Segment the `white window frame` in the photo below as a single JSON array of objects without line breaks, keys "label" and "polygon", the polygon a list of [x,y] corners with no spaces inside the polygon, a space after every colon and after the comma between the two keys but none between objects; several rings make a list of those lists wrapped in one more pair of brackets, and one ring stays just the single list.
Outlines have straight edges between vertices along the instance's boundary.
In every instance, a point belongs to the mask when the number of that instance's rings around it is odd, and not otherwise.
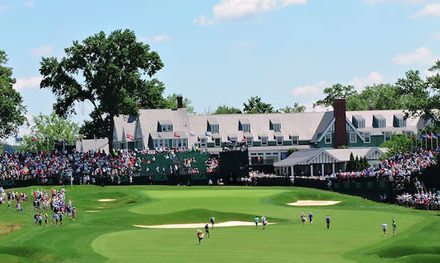
[{"label": "white window frame", "polygon": [[268,144],[268,137],[266,136],[262,137],[261,138],[261,146],[267,146]]},{"label": "white window frame", "polygon": [[250,124],[246,123],[245,124],[241,124],[242,131],[245,132],[250,132]]},{"label": "white window frame", "polygon": [[277,136],[276,139],[276,144],[279,145],[283,145],[283,136]]},{"label": "white window frame", "polygon": [[325,144],[332,144],[332,133],[328,132],[325,134],[324,140]]},{"label": "white window frame", "polygon": [[221,138],[214,138],[214,146],[216,147],[220,147],[221,145]]},{"label": "white window frame", "polygon": [[371,143],[371,134],[370,132],[366,132],[364,133],[363,134],[364,142],[367,143]]},{"label": "white window frame", "polygon": [[[392,133],[390,132],[384,132],[384,142],[391,140],[392,137]],[[389,136],[389,139],[387,139],[387,136]]]},{"label": "white window frame", "polygon": [[281,132],[281,123],[273,123],[272,125],[273,127],[273,131],[276,132]]},{"label": "white window frame", "polygon": [[206,148],[207,146],[207,139],[205,138],[200,138],[200,147]]},{"label": "white window frame", "polygon": [[292,145],[299,145],[299,136],[292,136]]},{"label": "white window frame", "polygon": [[350,132],[349,135],[349,142],[352,143],[357,143],[357,134],[354,132]]}]

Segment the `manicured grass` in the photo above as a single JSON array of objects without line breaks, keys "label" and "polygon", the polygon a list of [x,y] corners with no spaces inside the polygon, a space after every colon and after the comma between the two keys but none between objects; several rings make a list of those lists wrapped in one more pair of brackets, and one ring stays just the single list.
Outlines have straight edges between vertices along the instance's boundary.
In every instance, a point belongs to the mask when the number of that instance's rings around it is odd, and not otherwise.
[{"label": "manicured grass", "polygon": [[[181,187],[147,186],[115,187],[75,186],[66,188],[68,197],[78,209],[78,221],[69,220],[62,226],[49,225],[40,227],[33,224],[32,201],[25,202],[23,214],[5,205],[0,205],[0,262],[231,262],[440,262],[440,216],[435,212],[421,211],[377,203],[359,198],[312,189],[271,187],[246,188],[238,187]],[[195,229],[140,229],[132,226],[177,223],[192,223],[207,222],[213,214],[217,222],[237,220],[252,221],[255,216],[265,215],[270,222],[277,222],[265,230],[248,227],[216,228],[211,231],[212,238],[206,238],[198,245]],[[290,207],[285,204],[298,200],[339,200],[341,204],[325,207]],[[315,214],[314,224],[301,225],[299,218],[301,212],[308,214],[310,210]],[[398,225],[398,236],[391,237],[391,218],[396,218]],[[381,231],[381,223],[388,223],[390,231],[388,237],[384,238]],[[332,217],[331,230],[326,230],[324,217],[328,214]],[[99,202],[98,199],[116,199],[111,202]],[[15,190],[31,193],[32,188]],[[85,212],[92,210],[101,212]]]}]

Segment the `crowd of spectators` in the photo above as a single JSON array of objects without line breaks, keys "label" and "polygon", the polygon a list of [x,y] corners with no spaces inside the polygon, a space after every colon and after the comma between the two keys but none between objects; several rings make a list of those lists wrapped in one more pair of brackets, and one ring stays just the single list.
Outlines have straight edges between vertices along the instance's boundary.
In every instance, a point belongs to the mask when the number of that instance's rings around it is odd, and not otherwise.
[{"label": "crowd of spectators", "polygon": [[399,195],[397,195],[396,199],[396,203],[403,206],[421,209],[432,210],[436,210],[440,209],[440,192],[433,192],[429,191],[426,193],[422,191],[423,192],[413,194],[411,193],[406,193]]}]

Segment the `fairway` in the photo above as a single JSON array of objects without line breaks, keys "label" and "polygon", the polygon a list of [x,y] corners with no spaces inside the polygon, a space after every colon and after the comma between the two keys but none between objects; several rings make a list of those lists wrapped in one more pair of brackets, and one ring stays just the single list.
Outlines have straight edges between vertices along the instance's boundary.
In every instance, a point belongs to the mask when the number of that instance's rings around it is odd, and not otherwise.
[{"label": "fairway", "polygon": [[[314,189],[271,187],[246,188],[242,187],[182,187],[148,186],[115,187],[76,186],[67,188],[67,199],[71,199],[78,210],[77,221],[68,220],[63,226],[35,226],[33,222],[32,200],[24,202],[24,213],[19,213],[4,204],[0,206],[0,262],[214,262],[440,262],[440,218],[437,212],[422,211],[373,202],[359,198]],[[215,216],[217,223],[232,221],[253,222],[255,216],[266,216],[270,224],[265,230],[251,226],[224,227],[211,229],[211,238],[205,238],[199,246],[196,236],[196,228],[153,229],[136,227],[133,225],[145,225],[184,224],[208,222],[211,216]],[[341,201],[328,206],[290,206],[286,204],[302,200]],[[301,212],[307,215],[313,211],[315,222],[302,225],[300,221]],[[398,221],[398,236],[392,236],[391,225],[392,217]],[[381,230],[382,223],[390,225],[388,236],[384,237]],[[325,221],[326,214],[331,216],[331,227],[327,231]],[[25,191],[30,195],[33,187],[15,190]]]}]

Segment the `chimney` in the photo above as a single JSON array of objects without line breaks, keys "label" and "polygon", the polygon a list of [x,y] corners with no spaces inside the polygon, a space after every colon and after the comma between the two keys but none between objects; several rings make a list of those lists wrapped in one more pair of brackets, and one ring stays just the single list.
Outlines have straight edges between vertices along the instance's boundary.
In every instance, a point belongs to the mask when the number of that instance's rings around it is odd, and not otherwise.
[{"label": "chimney", "polygon": [[335,121],[335,140],[334,147],[346,146],[348,141],[346,127],[346,102],[345,98],[335,98],[333,104],[333,110]]},{"label": "chimney", "polygon": [[176,99],[177,101],[177,109],[179,109],[183,108],[183,96],[181,95],[177,95]]}]

